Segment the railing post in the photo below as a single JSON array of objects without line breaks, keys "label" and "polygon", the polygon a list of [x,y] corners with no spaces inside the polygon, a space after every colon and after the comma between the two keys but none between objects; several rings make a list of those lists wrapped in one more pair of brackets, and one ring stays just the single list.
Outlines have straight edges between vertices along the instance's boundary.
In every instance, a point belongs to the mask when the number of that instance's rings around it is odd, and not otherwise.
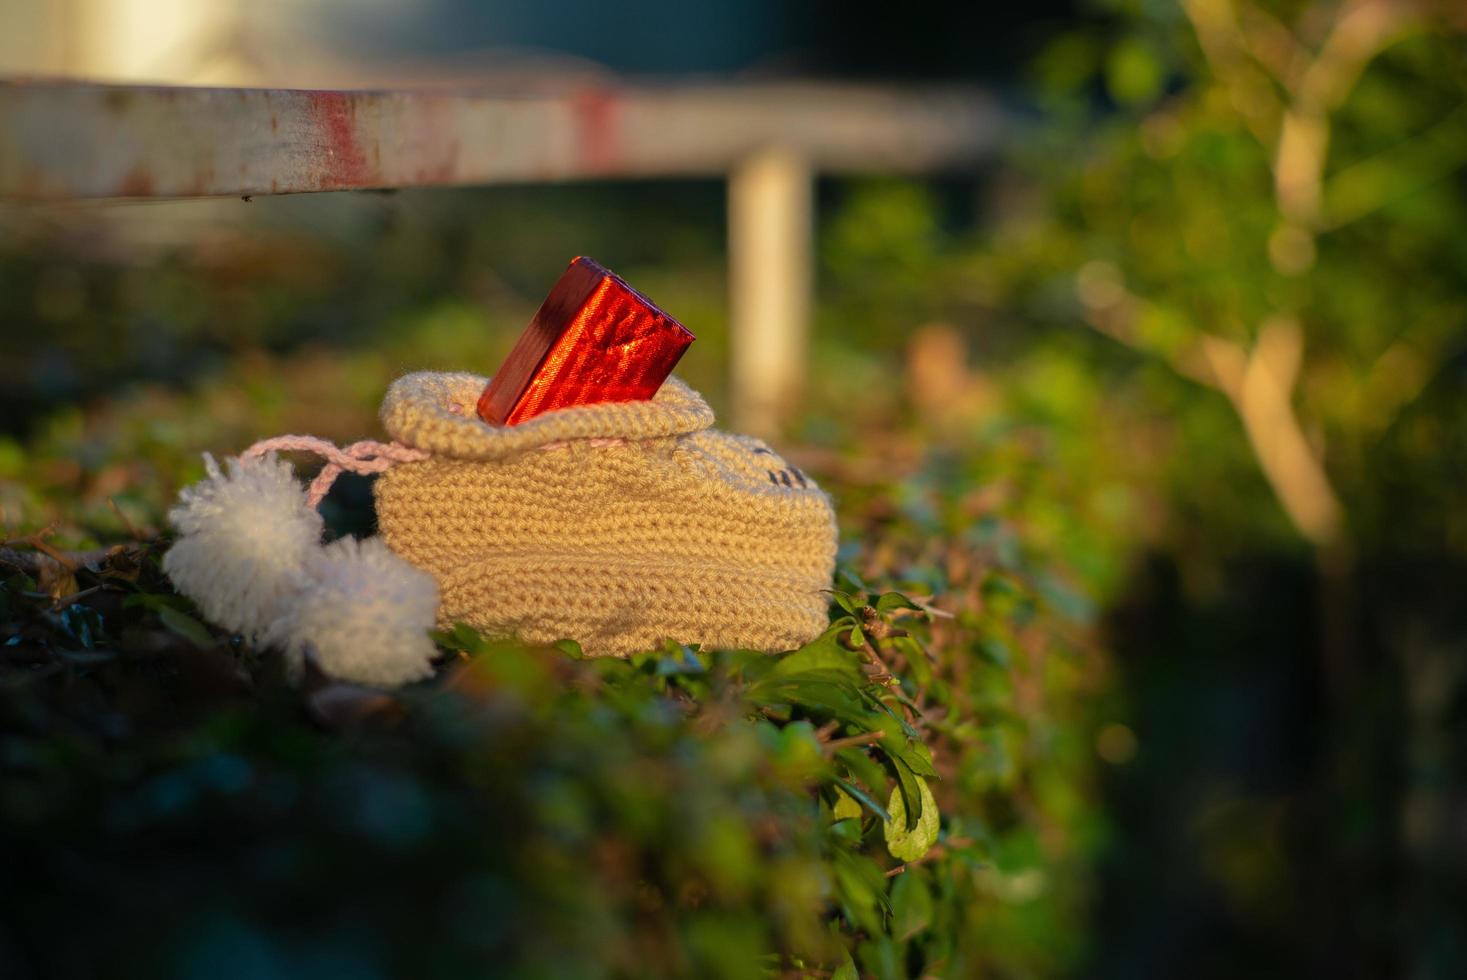
[{"label": "railing post", "polygon": [[737,164],[730,174],[728,194],[731,376],[731,402],[735,428],[761,437],[774,434],[797,402],[804,377],[812,286],[813,174],[808,162],[796,151],[775,147],[758,152]]}]

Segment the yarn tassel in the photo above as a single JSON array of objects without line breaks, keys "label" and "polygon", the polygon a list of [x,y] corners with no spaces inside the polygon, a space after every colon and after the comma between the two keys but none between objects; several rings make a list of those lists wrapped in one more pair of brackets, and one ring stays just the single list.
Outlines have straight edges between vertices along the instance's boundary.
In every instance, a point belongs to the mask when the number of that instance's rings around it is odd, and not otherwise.
[{"label": "yarn tassel", "polygon": [[391,687],[430,677],[435,648],[427,633],[435,620],[439,593],[434,579],[389,550],[379,537],[359,540],[344,537],[317,551],[309,565],[310,587],[287,605],[270,638],[287,653],[288,663],[298,665],[306,655],[327,675],[377,687]]},{"label": "yarn tassel", "polygon": [[227,459],[223,471],[210,454],[205,454],[206,479],[181,491],[178,505],[169,512],[169,520],[181,536],[164,557],[163,568],[180,592],[192,598],[207,619],[256,643],[262,640],[291,596],[306,586],[304,571],[310,556],[319,549],[324,524],[319,514],[307,505],[290,466],[272,455],[250,460]]},{"label": "yarn tassel", "polygon": [[163,568],[180,592],[194,600],[206,618],[255,642],[280,646],[296,671],[308,656],[329,677],[386,688],[430,676],[434,647],[427,634],[435,622],[438,594],[435,580],[390,551],[380,539],[344,539],[322,546],[323,521],[287,464],[270,452],[251,454],[227,460],[223,469],[206,454],[206,479],[183,491],[168,518],[181,537],[164,557]]}]

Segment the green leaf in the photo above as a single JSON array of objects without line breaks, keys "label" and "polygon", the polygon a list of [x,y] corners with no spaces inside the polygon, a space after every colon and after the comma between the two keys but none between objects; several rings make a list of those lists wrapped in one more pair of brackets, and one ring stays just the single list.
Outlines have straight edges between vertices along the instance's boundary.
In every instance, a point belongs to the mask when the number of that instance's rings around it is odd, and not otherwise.
[{"label": "green leaf", "polygon": [[903,967],[903,959],[895,943],[888,935],[874,934],[858,946],[858,953],[862,965],[868,974],[880,980],[899,980],[907,975]]},{"label": "green leaf", "polygon": [[835,821],[850,819],[860,819],[863,812],[861,806],[852,795],[848,792],[838,783],[835,789],[836,801],[832,809],[833,817]]},{"label": "green leaf", "polygon": [[884,873],[873,859],[843,848],[836,848],[832,856],[834,865],[837,897],[851,922],[872,934],[881,933],[883,924],[879,911],[889,908]]},{"label": "green leaf", "polygon": [[448,630],[434,630],[431,634],[435,642],[449,649],[458,650],[477,655],[484,653],[490,644],[478,631],[464,623],[456,623]]},{"label": "green leaf", "polygon": [[[920,739],[922,734],[900,714],[885,703],[884,697],[904,698],[897,689],[881,689],[863,688],[861,692],[863,700],[876,712],[881,716],[879,721],[875,722],[873,727],[878,727],[892,736],[901,731],[910,739]],[[880,690],[880,697],[875,691]]]},{"label": "green leaf", "polygon": [[125,598],[122,605],[124,609],[141,607],[154,612],[166,607],[186,612],[192,608],[192,604],[184,597],[177,595],[161,593],[134,593]]},{"label": "green leaf", "polygon": [[1066,95],[1077,91],[1091,79],[1100,55],[1098,42],[1083,31],[1077,30],[1070,33],[1059,35],[1044,48],[1036,59],[1033,68],[1039,86],[1051,95]]},{"label": "green leaf", "polygon": [[488,644],[484,636],[477,630],[464,623],[456,623],[451,630],[458,648],[471,654],[482,654],[486,649]]},{"label": "green leaf", "polygon": [[910,678],[915,682],[918,689],[925,689],[933,684],[934,678],[931,659],[922,645],[911,636],[898,636],[891,639],[892,646],[907,659]]},{"label": "green leaf", "polygon": [[984,659],[995,666],[1002,668],[1008,668],[1012,662],[1012,655],[1009,647],[1003,640],[996,636],[989,636],[979,644],[978,651]]},{"label": "green leaf", "polygon": [[897,735],[889,734],[878,745],[889,755],[905,764],[915,775],[932,778],[938,778],[938,774],[932,762],[930,749],[923,743]]},{"label": "green leaf", "polygon": [[894,858],[904,862],[917,861],[929,850],[937,838],[939,827],[939,813],[934,799],[925,781],[916,778],[917,789],[922,808],[921,816],[913,826],[909,826],[903,795],[897,788],[892,791],[888,807],[892,818],[884,824],[884,837],[888,850]]},{"label": "green leaf", "polygon": [[1113,48],[1106,62],[1105,71],[1107,89],[1116,101],[1125,104],[1136,104],[1149,101],[1159,93],[1164,80],[1163,69],[1157,57],[1148,44],[1135,37],[1122,41]]},{"label": "green leaf", "polygon": [[892,934],[900,942],[906,941],[930,926],[933,918],[934,908],[931,892],[918,869],[910,869],[895,877],[890,896],[893,917]]},{"label": "green leaf", "polygon": [[810,643],[793,652],[778,658],[777,662],[769,673],[768,677],[786,677],[809,674],[813,672],[831,672],[854,684],[860,684],[863,679],[856,658],[836,642],[837,631],[833,627]]},{"label": "green leaf", "polygon": [[799,707],[813,714],[832,717],[860,728],[867,728],[869,715],[865,710],[860,698],[849,683],[839,678],[833,680],[826,676],[805,675],[797,678],[773,678],[750,687],[746,696],[751,703],[761,706],[787,705]]},{"label": "green leaf", "polygon": [[214,644],[214,639],[205,626],[192,616],[169,606],[165,606],[159,609],[159,618],[163,625],[173,632],[201,648],[211,648]]},{"label": "green leaf", "polygon": [[924,807],[924,801],[918,784],[926,785],[898,757],[891,757],[891,767],[897,778],[898,786],[904,805],[904,827],[909,831],[915,828],[922,815]]},{"label": "green leaf", "polygon": [[846,768],[852,778],[869,788],[878,798],[885,794],[885,789],[891,783],[886,768],[869,754],[867,750],[856,747],[847,747],[837,751],[836,760]]},{"label": "green leaf", "polygon": [[6,588],[17,593],[34,593],[37,589],[37,582],[30,576],[19,572],[8,576],[5,580]]},{"label": "green leaf", "polygon": [[891,814],[874,799],[854,784],[841,779],[835,779],[838,789],[847,794],[847,799],[858,800],[885,822],[891,820]]},{"label": "green leaf", "polygon": [[840,964],[831,974],[831,980],[859,980],[859,973],[848,949],[841,949],[842,960]]},{"label": "green leaf", "polygon": [[897,592],[889,592],[883,594],[876,599],[874,606],[878,613],[885,614],[897,609],[904,609],[921,610],[918,606],[905,596]]}]

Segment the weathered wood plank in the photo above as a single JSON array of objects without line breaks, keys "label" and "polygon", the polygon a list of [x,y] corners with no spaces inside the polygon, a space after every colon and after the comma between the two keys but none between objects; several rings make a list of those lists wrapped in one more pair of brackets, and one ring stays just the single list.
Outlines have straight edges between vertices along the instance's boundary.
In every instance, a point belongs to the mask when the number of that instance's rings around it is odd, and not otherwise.
[{"label": "weathered wood plank", "polygon": [[764,147],[779,146],[799,154],[817,172],[923,172],[966,165],[991,154],[1001,135],[1002,117],[993,100],[977,89],[903,90],[828,85],[617,87],[520,94],[431,91],[391,92],[195,88],[0,81],[0,197],[42,200],[124,197],[158,198],[286,193],[353,189],[550,181],[600,177],[719,175]]}]

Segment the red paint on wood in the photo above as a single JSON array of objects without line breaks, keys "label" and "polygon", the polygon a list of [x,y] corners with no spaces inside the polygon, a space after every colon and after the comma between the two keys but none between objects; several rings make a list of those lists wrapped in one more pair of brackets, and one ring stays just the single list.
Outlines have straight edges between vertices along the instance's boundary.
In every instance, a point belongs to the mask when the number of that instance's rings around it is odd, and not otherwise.
[{"label": "red paint on wood", "polygon": [[611,171],[620,155],[620,149],[617,128],[619,112],[619,99],[613,92],[603,89],[582,89],[575,94],[571,102],[577,125],[577,138],[580,159],[587,168],[594,171]]},{"label": "red paint on wood", "polygon": [[325,153],[322,161],[322,188],[344,188],[370,186],[375,175],[369,166],[357,138],[353,97],[348,92],[309,92],[312,109],[321,133]]},{"label": "red paint on wood", "polygon": [[[989,100],[975,91],[896,92],[820,86],[639,88],[558,87],[528,104],[522,92],[326,92],[109,86],[0,79],[0,198],[75,199],[128,195],[154,197],[299,192],[429,184],[466,184],[637,175],[645,177],[714,174],[759,145],[791,145],[820,169],[917,171],[980,159],[992,152],[1002,121]],[[647,133],[679,126],[676,139],[646,138],[633,145],[628,127]]]},{"label": "red paint on wood", "polygon": [[152,195],[154,184],[152,177],[143,167],[136,167],[124,176],[118,188],[119,195],[125,197],[147,197]]},{"label": "red paint on wood", "polygon": [[216,185],[216,173],[212,161],[196,170],[189,192],[195,196],[206,196],[211,188]]}]

